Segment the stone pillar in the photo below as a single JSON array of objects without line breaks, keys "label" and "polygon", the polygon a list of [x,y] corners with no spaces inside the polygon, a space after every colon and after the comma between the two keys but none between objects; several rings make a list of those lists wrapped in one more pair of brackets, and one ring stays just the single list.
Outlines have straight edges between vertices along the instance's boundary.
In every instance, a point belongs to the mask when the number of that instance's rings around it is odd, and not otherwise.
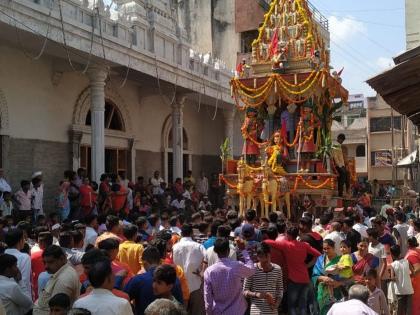
[{"label": "stone pillar", "polygon": [[152,53],[156,52],[155,51],[155,22],[156,18],[155,13],[153,10],[153,5],[150,3],[146,3],[146,16],[148,23],[149,21],[149,26],[146,33],[146,49]]},{"label": "stone pillar", "polygon": [[183,103],[175,101],[172,105],[172,138],[173,160],[173,181],[177,178],[183,178]]},{"label": "stone pillar", "polygon": [[225,138],[229,139],[231,154],[232,158],[233,156],[233,144],[234,138],[233,140],[234,130],[234,123],[235,111],[234,107],[229,109],[225,109],[224,112],[225,132]]},{"label": "stone pillar", "polygon": [[92,179],[99,183],[100,177],[105,171],[105,129],[104,124],[105,102],[105,82],[108,73],[106,68],[96,66],[92,66],[88,71],[88,75],[90,82],[91,106],[91,127],[92,131],[91,136],[91,142],[92,152],[91,156],[92,174],[91,173]]},{"label": "stone pillar", "polygon": [[70,130],[70,142],[72,146],[72,170],[77,171],[77,170],[80,166],[80,148],[81,140],[83,135],[82,131]]},{"label": "stone pillar", "polygon": [[128,140],[128,151],[129,149],[128,167],[127,178],[129,178],[133,183],[136,182],[135,164],[136,154],[136,150],[135,146],[136,142],[135,138],[132,138]]}]

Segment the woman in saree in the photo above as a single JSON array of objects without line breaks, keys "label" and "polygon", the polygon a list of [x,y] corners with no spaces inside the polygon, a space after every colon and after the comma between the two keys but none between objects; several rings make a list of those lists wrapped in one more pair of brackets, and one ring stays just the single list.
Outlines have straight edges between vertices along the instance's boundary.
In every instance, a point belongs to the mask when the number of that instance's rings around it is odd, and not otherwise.
[{"label": "woman in saree", "polygon": [[411,315],[420,315],[420,249],[416,247],[420,246],[419,245],[416,237],[410,237],[408,240],[408,250],[405,259],[407,259],[412,266],[415,272],[411,276],[411,280],[414,291],[414,294],[412,300],[412,311]]},{"label": "woman in saree", "polygon": [[[319,257],[318,258],[314,267],[312,275],[312,281],[315,291],[320,310],[320,315],[326,315],[330,308],[334,302],[343,298],[340,288],[341,284],[338,280],[338,275],[334,276],[328,276],[326,270],[330,267],[337,264],[341,257],[337,255],[335,251],[335,242],[329,239],[325,239],[323,243],[323,250],[324,254]],[[333,287],[333,296],[331,296],[331,291],[329,287]]]},{"label": "woman in saree", "polygon": [[353,262],[353,268],[352,266],[353,271],[354,281],[360,284],[364,284],[365,282],[364,278],[369,270],[378,268],[379,264],[379,258],[373,255],[368,252],[368,242],[363,238],[357,245],[358,250],[351,254]]},{"label": "woman in saree", "polygon": [[58,212],[62,221],[66,220],[68,217],[70,213],[70,208],[69,191],[71,184],[70,179],[71,181],[72,171],[65,171],[64,174],[64,180],[60,182],[59,191],[59,193],[57,201]]}]

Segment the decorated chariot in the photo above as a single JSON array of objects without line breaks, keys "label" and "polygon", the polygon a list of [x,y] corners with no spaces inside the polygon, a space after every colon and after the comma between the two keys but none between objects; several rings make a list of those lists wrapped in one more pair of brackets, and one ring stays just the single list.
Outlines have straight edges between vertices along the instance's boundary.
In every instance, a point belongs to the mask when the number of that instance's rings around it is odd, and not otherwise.
[{"label": "decorated chariot", "polygon": [[329,34],[319,22],[315,20],[306,0],[273,0],[265,16],[257,38],[253,41],[250,65],[245,58],[237,67],[237,75],[231,81],[231,92],[237,110],[244,115],[241,131],[244,141],[241,159],[226,161],[224,170],[219,179],[226,184],[229,194],[238,196],[241,215],[248,208],[260,209],[263,216],[267,216],[269,212],[283,209],[289,218],[293,215],[291,211],[293,204],[303,204],[307,200],[317,207],[341,206],[341,200],[337,196],[337,184],[331,157],[334,149],[331,135],[332,115],[347,99],[348,93],[342,86],[339,72],[331,72],[329,64]]}]

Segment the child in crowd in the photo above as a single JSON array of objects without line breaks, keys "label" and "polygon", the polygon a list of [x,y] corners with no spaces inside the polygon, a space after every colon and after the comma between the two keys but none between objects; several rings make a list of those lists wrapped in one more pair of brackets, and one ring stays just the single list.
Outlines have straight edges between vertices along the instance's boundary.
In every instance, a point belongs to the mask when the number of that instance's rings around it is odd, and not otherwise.
[{"label": "child in crowd", "polygon": [[4,192],[3,193],[3,201],[0,206],[0,214],[1,216],[5,216],[12,215],[13,213],[13,207],[12,196],[11,192],[6,191]]},{"label": "child in crowd", "polygon": [[401,315],[411,315],[412,303],[412,298],[414,292],[410,276],[414,271],[413,266],[410,265],[407,259],[401,257],[401,250],[399,245],[395,245],[390,248],[391,255],[394,261],[391,264],[391,277],[392,281],[389,288],[388,297],[392,297],[392,309],[396,310],[396,314]]},{"label": "child in crowd", "polygon": [[[340,246],[341,253],[342,255],[337,264],[330,267],[326,269],[326,272],[330,274],[339,274],[339,281],[343,282],[343,286],[339,287],[343,290],[343,296],[348,296],[348,289],[351,285],[353,283],[352,279],[353,275],[352,267],[353,263],[352,259],[350,255],[351,251],[350,246],[350,242],[346,240],[342,240]],[[334,299],[333,287],[329,287],[331,299]]]},{"label": "child in crowd", "polygon": [[67,315],[69,310],[70,310],[70,300],[69,296],[63,293],[58,293],[51,298],[48,303],[50,310],[50,315]]},{"label": "child in crowd", "polygon": [[367,288],[369,289],[369,293],[368,306],[370,307],[380,315],[390,315],[389,310],[386,298],[384,293],[381,289],[377,287],[377,283],[378,273],[375,269],[371,269],[367,272],[365,280]]},{"label": "child in crowd", "polygon": [[386,254],[384,245],[379,242],[378,239],[379,235],[377,230],[373,228],[368,228],[366,231],[369,241],[369,245],[368,249],[369,253],[373,255],[379,259],[378,275],[377,280],[377,285],[379,286],[387,268],[387,256]]},{"label": "child in crowd", "polygon": [[147,233],[148,223],[147,218],[145,217],[140,217],[136,219],[136,224],[138,228],[138,239],[139,239],[143,242],[148,242],[153,238]]},{"label": "child in crowd", "polygon": [[173,266],[166,264],[157,267],[154,272],[153,277],[153,292],[157,297],[166,299],[170,300],[179,306],[180,304],[172,294],[172,290],[175,284],[177,276],[175,268]]}]

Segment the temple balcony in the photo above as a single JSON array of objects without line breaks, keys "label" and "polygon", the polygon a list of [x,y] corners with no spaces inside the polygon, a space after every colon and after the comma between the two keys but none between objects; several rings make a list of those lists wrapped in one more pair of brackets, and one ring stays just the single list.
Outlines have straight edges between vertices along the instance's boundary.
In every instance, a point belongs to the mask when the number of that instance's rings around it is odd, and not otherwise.
[{"label": "temple balcony", "polygon": [[192,92],[203,92],[203,83],[207,97],[231,104],[229,81],[234,73],[224,67],[222,62],[192,50],[182,31],[178,28],[174,17],[165,1],[136,0],[132,1],[118,1],[116,8],[110,8],[101,1],[96,1],[94,6],[92,0],[61,0],[60,2],[48,0],[15,0],[0,2],[0,39],[16,44],[16,28],[21,35],[20,39],[27,49],[36,52],[40,51],[46,35],[48,39],[44,54],[67,60],[69,54],[73,63],[83,70],[90,57],[96,62],[100,62],[110,67],[111,71],[123,74],[130,68],[129,78],[141,78],[158,76],[163,81],[187,89]]}]

